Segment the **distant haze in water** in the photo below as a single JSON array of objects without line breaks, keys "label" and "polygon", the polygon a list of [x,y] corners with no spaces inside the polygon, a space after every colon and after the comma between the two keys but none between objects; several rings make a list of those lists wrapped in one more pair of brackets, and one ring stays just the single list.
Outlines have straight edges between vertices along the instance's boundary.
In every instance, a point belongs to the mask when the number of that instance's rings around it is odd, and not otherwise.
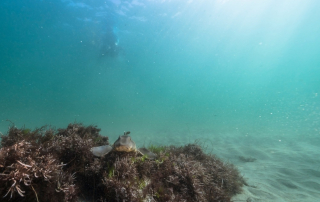
[{"label": "distant haze in water", "polygon": [[18,127],[24,126],[32,128],[48,124],[57,127],[64,127],[71,122],[82,122],[86,125],[96,124],[101,128],[104,135],[115,136],[129,130],[149,134],[164,131],[169,133],[192,131],[207,131],[218,134],[227,132],[254,133],[275,133],[285,135],[303,135],[307,137],[319,135],[320,109],[320,22],[320,1],[314,0],[253,1],[245,0],[221,0],[131,1],[73,1],[69,0],[55,1],[24,0],[16,1],[2,0],[0,4],[0,104],[0,132],[5,133],[11,120]]}]

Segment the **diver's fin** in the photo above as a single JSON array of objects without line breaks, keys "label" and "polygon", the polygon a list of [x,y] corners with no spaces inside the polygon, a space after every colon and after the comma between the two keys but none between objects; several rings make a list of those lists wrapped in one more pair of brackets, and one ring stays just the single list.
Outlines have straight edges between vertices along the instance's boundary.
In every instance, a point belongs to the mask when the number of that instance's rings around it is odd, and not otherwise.
[{"label": "diver's fin", "polygon": [[91,152],[92,152],[94,156],[102,157],[108,153],[112,150],[112,146],[108,145],[102,145],[104,146],[93,147],[91,148]]}]

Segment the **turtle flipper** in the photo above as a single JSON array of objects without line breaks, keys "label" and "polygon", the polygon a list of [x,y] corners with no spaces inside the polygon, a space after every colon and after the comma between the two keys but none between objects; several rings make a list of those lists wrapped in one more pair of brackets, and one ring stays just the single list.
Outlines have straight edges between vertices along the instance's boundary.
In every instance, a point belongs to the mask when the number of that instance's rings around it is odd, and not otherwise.
[{"label": "turtle flipper", "polygon": [[147,156],[148,159],[152,159],[152,160],[156,158],[157,156],[157,155],[153,153],[149,150],[145,148],[139,148],[138,151],[143,155]]},{"label": "turtle flipper", "polygon": [[94,156],[102,157],[108,153],[112,150],[112,146],[108,145],[102,145],[104,146],[93,147],[91,148],[91,152],[92,152]]}]

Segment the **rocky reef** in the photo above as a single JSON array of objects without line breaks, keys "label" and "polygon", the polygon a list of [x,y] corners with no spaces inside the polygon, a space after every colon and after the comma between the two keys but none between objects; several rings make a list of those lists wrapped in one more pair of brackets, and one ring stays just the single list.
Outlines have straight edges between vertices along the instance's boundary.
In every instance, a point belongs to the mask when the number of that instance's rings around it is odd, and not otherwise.
[{"label": "rocky reef", "polygon": [[156,159],[149,159],[137,152],[111,152],[102,157],[97,157],[92,154],[91,148],[103,145],[109,145],[108,137],[100,135],[100,129],[95,126],[86,126],[77,123],[69,124],[67,128],[55,130],[47,127],[43,127],[32,130],[25,128],[10,127],[6,135],[1,135],[0,162],[0,193],[1,201],[8,201],[12,202],[19,201],[46,201],[50,202],[63,201],[69,202],[78,201],[95,201],[108,202],[119,201],[136,202],[197,201],[224,202],[231,201],[232,196],[240,192],[245,181],[233,165],[222,161],[214,155],[204,153],[200,145],[196,144],[190,144],[183,146],[160,146],[150,145],[148,149],[157,155]]}]

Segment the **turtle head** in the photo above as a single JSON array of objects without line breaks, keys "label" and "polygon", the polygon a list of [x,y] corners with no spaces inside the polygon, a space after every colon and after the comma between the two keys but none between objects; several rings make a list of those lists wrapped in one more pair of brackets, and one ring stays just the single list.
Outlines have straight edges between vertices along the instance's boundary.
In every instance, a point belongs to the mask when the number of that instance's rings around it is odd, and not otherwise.
[{"label": "turtle head", "polygon": [[[130,134],[130,131],[124,131],[124,136],[126,136]],[[119,137],[120,137],[120,136],[119,135]]]}]

